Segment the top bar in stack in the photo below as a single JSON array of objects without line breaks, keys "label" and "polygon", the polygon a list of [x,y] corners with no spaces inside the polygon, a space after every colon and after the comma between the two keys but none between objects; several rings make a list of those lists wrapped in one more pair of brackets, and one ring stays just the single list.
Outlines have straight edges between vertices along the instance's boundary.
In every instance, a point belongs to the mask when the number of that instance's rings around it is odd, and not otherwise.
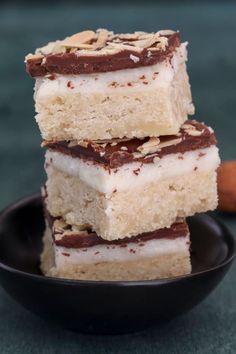
[{"label": "top bar in stack", "polygon": [[186,43],[181,43],[179,32],[167,30],[154,33],[136,32],[129,34],[117,34],[103,29],[95,31],[86,31],[78,33],[61,41],[52,42],[44,47],[37,49],[35,54],[29,54],[26,58],[27,71],[31,76],[36,78],[35,95],[37,119],[43,138],[47,140],[68,140],[128,138],[177,134],[188,115],[194,113],[194,108],[191,102],[191,94],[185,62],[187,58]]}]

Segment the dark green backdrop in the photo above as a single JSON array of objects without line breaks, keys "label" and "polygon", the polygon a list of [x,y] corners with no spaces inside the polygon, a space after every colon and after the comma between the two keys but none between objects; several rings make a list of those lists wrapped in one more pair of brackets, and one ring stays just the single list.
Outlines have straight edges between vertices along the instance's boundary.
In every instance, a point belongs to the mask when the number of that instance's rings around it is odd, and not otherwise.
[{"label": "dark green backdrop", "polygon": [[[236,3],[223,1],[199,2],[190,1],[154,2],[141,1],[125,2],[89,2],[84,2],[80,5],[76,3],[52,2],[50,6],[47,2],[27,3],[0,3],[0,190],[1,194],[0,203],[1,208],[20,197],[38,190],[45,178],[43,170],[43,151],[40,147],[40,136],[34,119],[33,96],[33,81],[25,74],[23,61],[26,54],[50,40],[61,38],[87,28],[107,27],[116,31],[127,31],[140,30],[153,31],[164,28],[180,29],[184,40],[189,41],[189,61],[188,68],[191,80],[194,102],[196,106],[196,119],[204,121],[215,128],[218,138],[222,159],[234,159],[236,154],[235,145],[236,123],[235,113],[236,103],[236,48],[235,44],[236,30]],[[0,289],[0,353],[169,353],[236,353],[236,291],[235,276],[236,264],[222,283],[206,301],[190,313],[170,323],[143,333],[134,335],[110,337],[97,337],[78,335],[64,331],[42,321],[19,307]],[[218,215],[235,233],[236,229],[236,216]]]}]

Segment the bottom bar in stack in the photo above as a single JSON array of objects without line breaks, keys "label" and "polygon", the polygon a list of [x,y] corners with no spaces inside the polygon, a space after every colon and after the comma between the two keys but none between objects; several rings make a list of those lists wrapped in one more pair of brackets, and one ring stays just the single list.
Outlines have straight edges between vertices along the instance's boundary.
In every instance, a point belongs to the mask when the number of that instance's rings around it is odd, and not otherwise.
[{"label": "bottom bar in stack", "polygon": [[41,257],[41,269],[45,275],[73,279],[96,280],[146,280],[167,278],[191,273],[190,250],[190,242],[188,224],[183,220],[179,220],[169,228],[165,228],[150,232],[143,233],[130,238],[125,238],[121,240],[109,241],[103,239],[85,225],[77,226],[72,226],[65,223],[62,218],[54,218],[47,214],[46,221],[46,228],[44,236],[44,248]]}]

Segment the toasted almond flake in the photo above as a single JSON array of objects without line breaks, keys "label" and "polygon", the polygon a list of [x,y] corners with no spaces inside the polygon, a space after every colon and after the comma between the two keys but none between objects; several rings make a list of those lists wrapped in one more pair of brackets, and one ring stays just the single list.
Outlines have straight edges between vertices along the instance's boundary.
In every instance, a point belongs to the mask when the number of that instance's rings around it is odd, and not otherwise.
[{"label": "toasted almond flake", "polygon": [[43,59],[44,57],[44,55],[40,54],[28,54],[25,58],[25,62],[29,60],[36,60]]},{"label": "toasted almond flake", "polygon": [[161,50],[157,47],[151,47],[147,49],[149,50],[148,51],[152,52],[150,53],[155,52]]},{"label": "toasted almond flake", "polygon": [[164,148],[165,147],[172,146],[170,145],[175,145],[179,144],[182,140],[182,138],[175,138],[177,139],[173,139],[163,142],[161,142],[158,147],[160,149]]},{"label": "toasted almond flake", "polygon": [[143,48],[147,48],[151,47],[154,43],[156,43],[158,39],[157,39],[155,35],[151,35],[153,36],[147,38],[138,40],[133,42],[133,44],[137,47]]},{"label": "toasted almond flake", "polygon": [[78,144],[79,145],[83,147],[87,148],[89,143],[88,141],[79,141]]},{"label": "toasted almond flake", "polygon": [[75,44],[65,45],[66,48],[70,48],[85,49],[93,49],[93,46],[90,44],[74,43]]},{"label": "toasted almond flake", "polygon": [[[152,153],[145,156],[144,159],[152,158],[156,156],[156,152],[154,153]],[[159,159],[159,158],[158,157],[158,159]]]},{"label": "toasted almond flake", "polygon": [[97,40],[93,45],[93,49],[99,49],[104,47],[108,38],[108,33],[110,33],[106,30],[102,30],[98,32]]},{"label": "toasted almond flake", "polygon": [[191,130],[189,129],[193,130],[196,130],[196,127],[194,125],[185,123],[185,124],[182,125],[182,128],[185,130]]},{"label": "toasted almond flake", "polygon": [[[93,31],[87,30],[89,31],[83,31],[75,34],[70,37],[68,37],[63,41],[61,43],[62,46],[67,47],[88,48],[90,48],[85,46],[85,44],[86,45],[93,40],[95,36],[95,32]],[[84,46],[82,46],[83,44]],[[91,47],[92,49],[92,46]]]},{"label": "toasted almond flake", "polygon": [[58,40],[54,42],[49,42],[47,45],[36,50],[36,54],[48,55],[51,54],[58,53],[62,53],[66,51],[66,48],[61,45],[62,42]]},{"label": "toasted almond flake", "polygon": [[58,232],[64,232],[64,228],[68,225],[61,219],[56,219],[54,222],[53,226],[55,231]]},{"label": "toasted almond flake", "polygon": [[205,131],[204,130],[198,131],[200,130],[187,130],[188,135],[193,136],[198,136],[203,135],[201,134]]},{"label": "toasted almond flake", "polygon": [[156,152],[158,150],[159,142],[160,144],[160,139],[156,137],[150,137],[148,141],[144,143],[137,148],[138,151],[144,154],[147,154]]},{"label": "toasted almond flake", "polygon": [[[112,48],[118,49],[119,51],[126,50],[136,51],[138,52],[142,51],[142,48],[138,47],[134,45],[121,43],[107,42],[108,45]],[[131,42],[132,44],[135,42]]]},{"label": "toasted almond flake", "polygon": [[72,141],[70,141],[68,145],[68,147],[72,147],[77,146],[79,145],[83,147],[87,147],[89,142],[85,140],[78,141],[74,140]]},{"label": "toasted almond flake", "polygon": [[117,39],[126,40],[134,40],[138,39],[140,35],[138,34],[140,33],[136,32],[135,33],[119,34],[115,35],[119,38]]},{"label": "toasted almond flake", "polygon": [[164,36],[173,34],[176,32],[172,30],[160,30],[159,32],[158,30],[158,34],[161,36]]},{"label": "toasted almond flake", "polygon": [[156,47],[160,50],[165,50],[165,49],[168,44],[168,39],[165,37],[160,37],[160,41],[156,44]]},{"label": "toasted almond flake", "polygon": [[127,151],[129,149],[125,146],[122,146],[120,149],[120,150]]}]

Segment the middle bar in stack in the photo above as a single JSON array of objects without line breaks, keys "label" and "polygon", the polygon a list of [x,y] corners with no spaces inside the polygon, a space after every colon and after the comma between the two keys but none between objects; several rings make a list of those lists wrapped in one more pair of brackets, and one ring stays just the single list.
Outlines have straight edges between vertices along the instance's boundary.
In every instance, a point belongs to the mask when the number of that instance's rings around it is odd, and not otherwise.
[{"label": "middle bar in stack", "polygon": [[215,208],[217,203],[216,182],[216,170],[219,160],[215,137],[212,129],[203,124],[193,121],[187,121],[181,128],[178,135],[142,139],[83,142],[82,144],[64,141],[47,144],[46,163],[46,169],[48,180],[46,185],[47,191],[46,203],[48,211],[55,217],[61,216],[69,224],[73,225],[88,224],[98,235],[107,240],[115,240],[171,226],[178,217],[184,217]]}]

